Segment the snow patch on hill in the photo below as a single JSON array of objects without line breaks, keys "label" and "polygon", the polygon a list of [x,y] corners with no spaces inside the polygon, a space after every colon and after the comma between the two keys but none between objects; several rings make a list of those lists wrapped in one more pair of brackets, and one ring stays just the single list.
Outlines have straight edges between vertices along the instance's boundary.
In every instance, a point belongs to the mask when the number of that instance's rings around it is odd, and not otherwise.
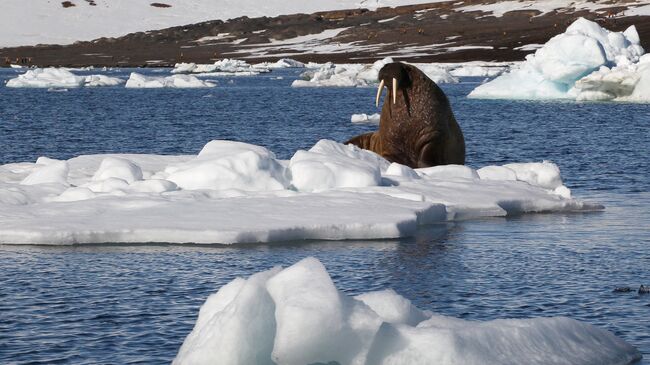
[{"label": "snow patch on hill", "polygon": [[134,32],[160,29],[211,20],[225,20],[242,16],[257,17],[356,8],[372,8],[434,2],[430,0],[374,0],[370,1],[344,0],[289,1],[282,0],[252,1],[226,0],[197,0],[193,1],[173,0],[164,0],[160,2],[171,6],[164,8],[151,6],[149,1],[117,0],[95,0],[95,7],[82,0],[70,0],[75,6],[64,8],[60,1],[29,0],[3,0],[0,13],[0,47],[9,47],[42,44],[70,44],[76,41],[87,41],[102,37],[115,37]]}]

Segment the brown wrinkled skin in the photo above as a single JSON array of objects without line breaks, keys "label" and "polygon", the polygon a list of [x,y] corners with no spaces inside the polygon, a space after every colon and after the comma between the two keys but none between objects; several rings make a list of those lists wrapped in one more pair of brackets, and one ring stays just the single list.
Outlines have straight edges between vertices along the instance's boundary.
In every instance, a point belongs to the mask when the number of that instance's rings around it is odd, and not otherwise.
[{"label": "brown wrinkled skin", "polygon": [[[380,80],[384,80],[388,92],[385,96],[378,131],[359,135],[345,142],[375,152],[392,162],[396,162],[414,168],[419,168],[440,165],[465,163],[465,146],[463,134],[454,116],[446,96],[440,88],[420,70],[413,66],[400,63],[392,63],[384,66],[379,74]],[[392,85],[394,76],[398,80],[396,103],[393,105]]]}]

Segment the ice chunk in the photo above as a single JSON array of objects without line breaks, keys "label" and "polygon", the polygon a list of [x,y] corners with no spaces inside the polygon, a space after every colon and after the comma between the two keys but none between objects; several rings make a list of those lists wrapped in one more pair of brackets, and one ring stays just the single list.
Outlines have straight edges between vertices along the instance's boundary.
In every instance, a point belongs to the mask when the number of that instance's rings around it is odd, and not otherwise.
[{"label": "ice chunk", "polygon": [[504,166],[487,166],[477,170],[477,173],[482,180],[497,180],[504,181],[502,180],[517,181],[517,175],[514,170]]},{"label": "ice chunk", "polygon": [[321,191],[339,187],[357,187],[376,186],[381,183],[381,174],[382,166],[388,166],[388,162],[379,156],[369,151],[364,150],[352,145],[342,145],[326,140],[321,140],[308,151],[297,151],[291,159],[289,166],[293,178],[292,182],[294,187],[300,191]]},{"label": "ice chunk", "polygon": [[562,317],[522,319],[503,319],[481,322],[442,316],[418,309],[409,300],[390,290],[366,293],[353,298],[337,290],[323,265],[316,258],[307,258],[283,270],[277,268],[254,275],[247,279],[237,278],[209,297],[201,308],[195,327],[185,340],[174,361],[174,365],[191,364],[284,364],[291,365],[339,363],[344,364],[563,364],[629,364],[641,358],[640,353],[633,347],[609,332],[589,324]]},{"label": "ice chunk", "polygon": [[367,363],[378,364],[502,364],[537,364],[541,365],[556,364],[631,364],[641,356],[635,348],[608,332],[588,324],[563,317],[496,320],[484,322],[467,321],[441,316],[434,316],[416,327],[386,323],[382,325],[367,356]]},{"label": "ice chunk", "polygon": [[195,159],[178,165],[168,167],[165,171],[168,175],[167,179],[184,189],[210,189],[217,190],[236,189],[248,191],[283,190],[290,184],[290,175],[286,168],[275,159],[275,155],[265,148],[244,143],[228,141],[211,141],[201,151]]},{"label": "ice chunk", "polygon": [[641,57],[638,63],[623,63],[610,69],[605,66],[576,82],[574,87],[568,93],[580,101],[607,101],[611,100],[622,101],[646,102],[650,101],[650,54],[646,54]]},{"label": "ice chunk", "polygon": [[114,77],[110,77],[105,75],[90,75],[85,77],[85,86],[93,87],[106,86],[117,86],[126,82],[123,79]]},{"label": "ice chunk", "polygon": [[22,88],[43,88],[54,89],[73,88],[85,86],[115,86],[125,82],[122,79],[103,75],[98,75],[78,76],[66,69],[62,68],[55,68],[40,68],[29,70],[24,74],[9,80],[6,85],[7,87]]},{"label": "ice chunk", "polygon": [[92,177],[92,181],[99,181],[111,178],[117,178],[129,183],[139,180],[142,180],[143,176],[142,172],[139,166],[126,159],[114,157],[106,157],[101,163],[98,169]]},{"label": "ice chunk", "polygon": [[20,88],[74,88],[84,86],[86,78],[82,76],[77,76],[68,70],[60,68],[39,68],[30,70],[23,74],[17,77],[9,80],[6,85],[7,87]]},{"label": "ice chunk", "polygon": [[195,327],[182,346],[173,364],[213,364],[217,362],[224,365],[247,364],[273,364],[271,357],[274,335],[276,331],[276,322],[274,316],[274,303],[265,287],[268,278],[278,273],[279,268],[256,274],[247,279],[236,279],[209,297],[201,308]]},{"label": "ice chunk", "polygon": [[361,301],[368,305],[384,322],[399,324],[406,324],[410,326],[416,326],[421,322],[431,317],[432,313],[427,311],[423,311],[414,306],[409,300],[401,296],[391,289],[366,293],[357,296],[354,298]]},{"label": "ice chunk", "polygon": [[354,123],[362,123],[375,124],[379,124],[380,120],[380,114],[377,113],[369,115],[364,113],[360,114],[353,114],[351,117],[351,122]]},{"label": "ice chunk", "polygon": [[255,64],[254,67],[263,68],[275,69],[288,68],[302,68],[306,67],[304,63],[293,59],[287,58],[283,58],[275,62],[266,62]]},{"label": "ice chunk", "polygon": [[[384,65],[395,61],[392,58],[388,57],[377,61],[371,65],[355,64],[338,64],[328,63],[321,65],[315,70],[308,70],[302,74],[303,80],[296,80],[292,83],[292,87],[367,87],[375,85],[378,81],[378,76],[379,72]],[[417,64],[416,67],[420,67],[424,73],[437,83],[453,83],[458,82],[458,79],[452,76],[445,68],[429,64]]]},{"label": "ice chunk", "polygon": [[165,77],[153,76],[146,76],[138,73],[132,72],[124,87],[131,88],[203,88],[216,86],[215,84],[210,82],[201,80],[194,76],[190,75],[174,75]]},{"label": "ice chunk", "polygon": [[549,161],[545,161],[540,163],[513,163],[502,166],[515,172],[517,180],[526,182],[532,185],[539,186],[551,190],[555,189],[563,184],[562,181],[559,167],[555,164]]},{"label": "ice chunk", "polygon": [[391,163],[387,169],[385,170],[384,174],[390,176],[398,176],[410,179],[419,179],[420,175],[413,169],[407,166],[397,163]]},{"label": "ice chunk", "polygon": [[255,66],[249,64],[245,61],[241,60],[225,59],[217,61],[213,64],[180,63],[177,63],[171,73],[176,74],[190,73],[199,74],[221,74],[225,75],[232,74],[240,74],[255,75],[264,72],[268,72],[270,71],[268,67],[255,65]]},{"label": "ice chunk", "polygon": [[633,93],[643,71],[637,64],[644,52],[635,28],[631,27],[624,32],[612,32],[600,27],[597,23],[580,18],[567,28],[565,32],[554,37],[532,55],[528,55],[525,62],[518,68],[476,88],[470,93],[468,97],[481,98],[545,99],[612,100],[622,100]]},{"label": "ice chunk", "polygon": [[29,174],[21,183],[24,185],[30,185],[52,183],[56,183],[64,185],[69,185],[67,180],[69,169],[68,163],[65,161],[58,161],[45,158],[39,158],[36,164],[41,166]]},{"label": "ice chunk", "polygon": [[335,361],[342,364],[363,363],[364,351],[381,322],[376,314],[363,303],[341,295],[334,285],[322,264],[316,258],[307,258],[282,271],[270,279],[267,284],[268,291],[275,304],[275,316],[277,327],[272,355],[274,362],[281,364],[301,364],[324,363]]},{"label": "ice chunk", "polygon": [[440,166],[436,166],[425,168],[421,168],[416,170],[420,176],[424,176],[429,178],[450,179],[458,178],[471,179],[479,179],[479,176],[475,170],[467,166],[461,165],[444,165]]}]

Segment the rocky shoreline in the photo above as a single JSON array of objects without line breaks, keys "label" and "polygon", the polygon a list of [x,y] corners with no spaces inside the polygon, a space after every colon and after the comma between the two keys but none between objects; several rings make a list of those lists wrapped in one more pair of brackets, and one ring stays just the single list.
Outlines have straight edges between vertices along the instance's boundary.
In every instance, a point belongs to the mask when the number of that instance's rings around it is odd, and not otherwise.
[{"label": "rocky shoreline", "polygon": [[370,62],[387,56],[413,62],[517,61],[535,50],[535,45],[542,44],[555,35],[562,32],[578,17],[590,19],[611,30],[621,31],[632,25],[636,26],[644,48],[650,49],[650,16],[626,15],[628,8],[625,1],[614,1],[606,7],[595,10],[564,8],[543,13],[538,10],[517,10],[498,14],[484,10],[467,10],[468,4],[474,3],[478,6],[497,4],[496,0],[485,1],[443,2],[370,10],[360,9],[254,18],[243,17],[224,21],[212,21],[152,31],[133,33],[117,38],[102,38],[88,42],[78,42],[71,45],[43,45],[0,49],[0,63],[4,66],[15,64],[44,67],[49,66],[80,67],[84,66],[111,67],[168,67],[180,62],[211,63],[218,59],[231,58],[244,59],[250,62],[274,61],[280,58],[288,57],[305,62]]}]

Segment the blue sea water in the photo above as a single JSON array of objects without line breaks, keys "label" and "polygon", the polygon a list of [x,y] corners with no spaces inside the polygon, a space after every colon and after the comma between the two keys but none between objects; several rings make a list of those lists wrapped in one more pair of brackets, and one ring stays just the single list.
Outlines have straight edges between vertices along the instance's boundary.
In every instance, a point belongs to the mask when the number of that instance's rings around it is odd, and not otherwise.
[{"label": "blue sea water", "polygon": [[[466,137],[468,165],[474,167],[511,162],[550,160],[560,165],[565,183],[578,198],[603,203],[607,209],[598,213],[528,215],[438,224],[421,229],[416,237],[396,240],[292,242],[236,246],[149,245],[118,245],[53,247],[0,245],[0,364],[94,364],[169,363],[192,327],[204,298],[235,277],[244,276],[278,265],[287,266],[309,255],[322,260],[339,288],[351,295],[391,287],[421,308],[465,319],[481,320],[563,315],[604,327],[636,346],[650,359],[650,296],[635,293],[640,284],[650,285],[650,159],[650,106],[641,104],[490,101],[465,98],[481,79],[466,79],[460,84],[442,84]],[[211,139],[237,140],[267,146],[281,158],[289,158],[297,149],[308,148],[322,137],[341,141],[376,127],[350,124],[351,113],[374,113],[374,90],[365,88],[289,88],[300,70],[281,70],[255,77],[215,78],[219,85],[212,89],[169,89],[137,90],[120,87],[71,89],[66,92],[0,87],[0,164],[34,160],[40,156],[64,158],[93,153],[195,154]],[[16,75],[15,70],[0,70],[1,82]],[[633,293],[613,293],[614,287],[631,286]],[[108,73],[126,78],[131,70],[115,70]],[[164,74],[169,70],[140,70],[145,73]]]}]

